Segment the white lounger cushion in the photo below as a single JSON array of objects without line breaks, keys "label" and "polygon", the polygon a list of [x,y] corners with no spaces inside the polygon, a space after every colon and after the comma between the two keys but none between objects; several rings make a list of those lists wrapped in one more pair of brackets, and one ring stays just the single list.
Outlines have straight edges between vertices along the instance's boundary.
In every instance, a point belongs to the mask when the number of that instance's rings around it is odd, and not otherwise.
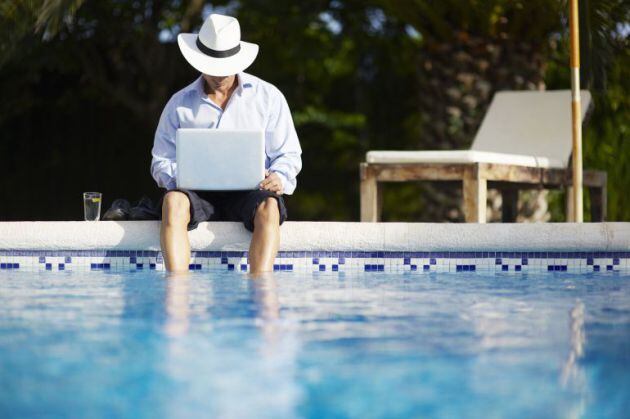
[{"label": "white lounger cushion", "polygon": [[469,150],[455,150],[453,151],[371,151],[367,153],[367,163],[374,163],[398,164],[413,163],[490,163],[516,165],[529,167],[550,168],[564,168],[565,164],[561,161],[544,157],[500,153]]},{"label": "white lounger cushion", "polygon": [[[496,93],[476,135],[470,150],[436,151],[369,151],[366,157],[367,163],[494,163],[546,168],[566,168],[572,149],[571,120],[571,90],[558,90],[556,91],[504,91]],[[581,94],[582,110],[583,119],[590,105],[591,97],[589,91],[583,90]]]}]

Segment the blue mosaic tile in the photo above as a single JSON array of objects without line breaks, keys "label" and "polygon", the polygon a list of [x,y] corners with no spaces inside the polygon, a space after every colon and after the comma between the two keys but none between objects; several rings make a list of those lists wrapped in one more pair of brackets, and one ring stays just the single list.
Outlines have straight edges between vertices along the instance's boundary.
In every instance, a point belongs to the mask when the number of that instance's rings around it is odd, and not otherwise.
[{"label": "blue mosaic tile", "polygon": [[[444,251],[396,251],[388,252],[380,250],[372,251],[331,251],[283,251],[278,254],[277,269],[281,271],[293,270],[295,266],[282,263],[286,258],[298,259],[297,266],[301,269],[327,269],[321,258],[332,258],[335,262],[328,267],[333,272],[340,272],[342,264],[347,267],[343,271],[362,270],[372,272],[387,271],[398,272],[402,266],[410,266],[409,271],[430,271],[432,266],[436,266],[440,271],[463,272],[476,271],[480,264],[485,267],[492,263],[502,271],[523,272],[523,266],[529,266],[528,272],[544,270],[552,272],[567,272],[570,266],[572,271],[582,272],[587,268],[591,271],[623,271],[630,270],[630,252],[563,252],[463,251],[448,252]],[[45,250],[0,250],[0,268],[5,270],[12,269],[20,269],[20,265],[4,258],[17,256],[30,258],[32,262],[21,264],[22,269],[33,269],[38,263],[50,270],[68,270],[70,264],[79,270],[83,268],[112,270],[129,268],[119,264],[111,266],[109,258],[127,258],[129,264],[136,269],[147,267],[154,270],[164,269],[162,252],[153,250],[67,250],[59,251]],[[229,258],[247,258],[249,253],[241,251],[192,251],[191,255],[195,263],[191,264],[190,270],[199,270],[203,263],[208,263],[210,268],[228,265]],[[421,258],[428,261],[420,265],[411,265],[414,258]],[[453,259],[469,259],[469,263],[453,263]],[[558,259],[570,260],[570,264],[556,263]],[[599,265],[594,264],[596,258],[607,262]],[[356,263],[360,260],[366,261],[371,258],[370,263]],[[236,270],[246,263],[243,263],[234,265]],[[383,259],[390,261],[387,265],[382,263]]]},{"label": "blue mosaic tile", "polygon": [[548,271],[557,271],[555,272],[564,271],[568,271],[568,269],[567,265],[549,265],[548,267]]}]

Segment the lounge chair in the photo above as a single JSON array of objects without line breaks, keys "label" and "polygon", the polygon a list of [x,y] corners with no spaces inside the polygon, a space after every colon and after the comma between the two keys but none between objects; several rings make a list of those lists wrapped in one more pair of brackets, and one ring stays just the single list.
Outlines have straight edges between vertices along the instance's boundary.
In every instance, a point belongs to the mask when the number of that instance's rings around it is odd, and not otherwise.
[{"label": "lounge chair", "polygon": [[[517,214],[518,191],[522,189],[571,187],[571,173],[568,168],[572,147],[571,124],[571,92],[567,90],[557,91],[505,91],[496,93],[475,138],[470,150],[440,151],[368,151],[365,162],[360,164],[361,221],[375,222],[380,220],[382,201],[381,182],[428,181],[461,181],[463,185],[463,207],[466,222],[484,223],[486,219],[486,206],[487,188],[496,188],[501,191],[503,200],[502,222],[515,222]],[[606,214],[606,172],[585,170],[583,182],[590,192],[592,221],[604,221]],[[581,91],[583,121],[591,101],[589,91]],[[567,203],[567,212],[572,210]]]}]

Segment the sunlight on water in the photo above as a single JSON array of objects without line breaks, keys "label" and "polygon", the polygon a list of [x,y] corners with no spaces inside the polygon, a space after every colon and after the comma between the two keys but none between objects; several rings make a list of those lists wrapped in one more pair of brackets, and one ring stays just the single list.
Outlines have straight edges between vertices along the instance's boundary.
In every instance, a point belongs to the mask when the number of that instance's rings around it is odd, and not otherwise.
[{"label": "sunlight on water", "polygon": [[286,273],[255,281],[237,273],[197,273],[170,279],[158,272],[109,273],[34,272],[1,272],[0,277],[0,417],[66,416],[83,417],[327,417],[560,417],[573,418],[622,417],[630,406],[630,277],[618,275],[578,276],[566,274],[485,276],[475,275],[306,274]]}]

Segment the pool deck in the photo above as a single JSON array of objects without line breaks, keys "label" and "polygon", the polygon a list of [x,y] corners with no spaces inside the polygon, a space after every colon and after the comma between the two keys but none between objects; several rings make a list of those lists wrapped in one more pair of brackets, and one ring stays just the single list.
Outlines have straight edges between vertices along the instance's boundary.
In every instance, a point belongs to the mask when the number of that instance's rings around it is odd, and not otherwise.
[{"label": "pool deck", "polygon": [[[281,228],[281,251],[349,251],[373,251],[377,250],[396,251],[487,251],[526,251],[530,250],[547,251],[630,251],[630,222],[588,223],[480,224],[323,222],[286,222]],[[91,249],[160,250],[158,221],[123,221],[73,222],[0,222],[0,250],[40,250]],[[192,251],[247,251],[251,236],[240,223],[222,222],[203,223],[189,234]]]}]

